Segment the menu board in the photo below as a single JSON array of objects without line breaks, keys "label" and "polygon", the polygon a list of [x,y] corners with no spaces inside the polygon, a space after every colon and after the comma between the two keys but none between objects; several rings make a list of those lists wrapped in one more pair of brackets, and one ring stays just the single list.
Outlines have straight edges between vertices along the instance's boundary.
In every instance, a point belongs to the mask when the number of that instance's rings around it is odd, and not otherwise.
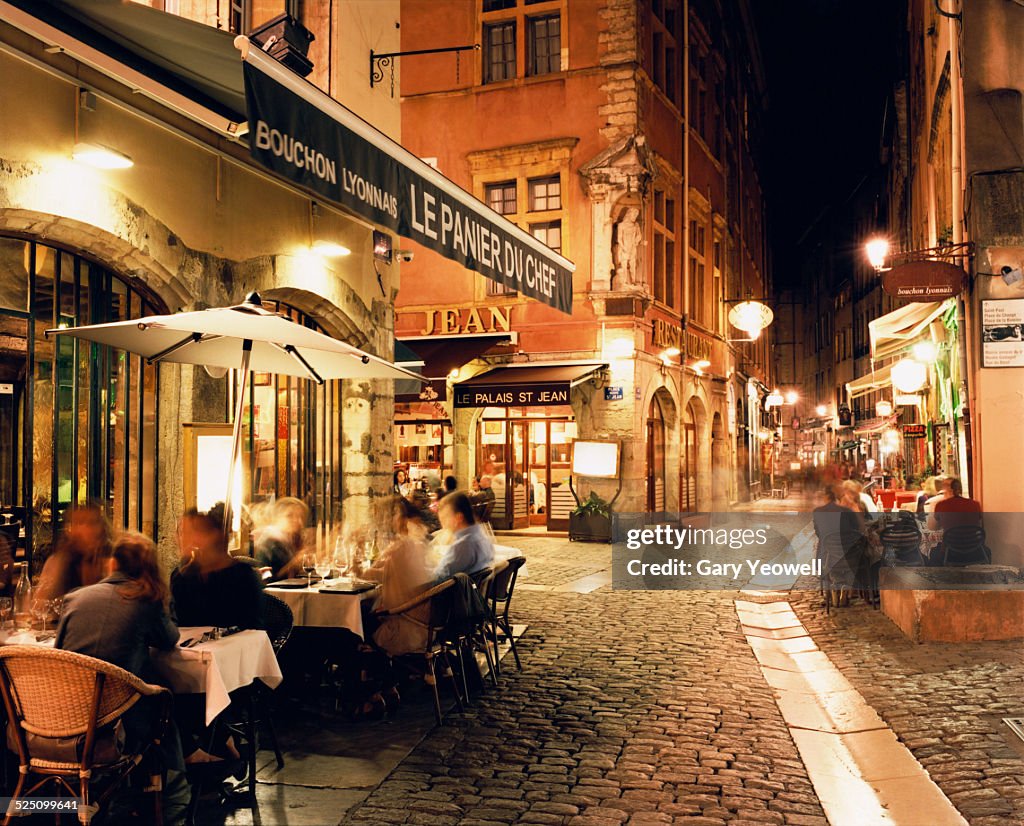
[{"label": "menu board", "polygon": [[1006,367],[1024,367],[1024,299],[982,300],[982,368]]}]

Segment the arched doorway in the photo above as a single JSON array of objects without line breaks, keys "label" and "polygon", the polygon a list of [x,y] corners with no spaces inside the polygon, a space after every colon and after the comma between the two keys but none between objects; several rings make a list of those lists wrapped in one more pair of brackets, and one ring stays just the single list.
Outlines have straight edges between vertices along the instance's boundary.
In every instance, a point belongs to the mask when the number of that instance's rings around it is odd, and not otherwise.
[{"label": "arched doorway", "polygon": [[680,512],[694,512],[698,510],[697,495],[697,447],[696,424],[692,402],[684,408],[681,424],[680,453]]},{"label": "arched doorway", "polygon": [[58,531],[67,508],[89,501],[100,502],[116,528],[138,530],[156,538],[157,514],[158,367],[124,351],[66,336],[44,336],[45,329],[118,321],[167,311],[167,307],[137,279],[125,278],[79,253],[31,240],[0,236],[0,504],[7,522],[22,526],[15,530],[18,556],[44,550]]},{"label": "arched doorway", "polygon": [[647,511],[651,513],[665,512],[665,447],[666,435],[665,419],[660,400],[656,394],[652,397],[648,412],[646,427],[647,465],[646,487],[647,491]]}]

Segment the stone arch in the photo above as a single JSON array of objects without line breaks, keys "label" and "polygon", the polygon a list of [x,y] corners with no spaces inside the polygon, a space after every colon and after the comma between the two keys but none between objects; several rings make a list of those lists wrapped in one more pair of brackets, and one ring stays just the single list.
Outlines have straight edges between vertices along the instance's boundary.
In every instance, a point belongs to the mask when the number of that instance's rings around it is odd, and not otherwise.
[{"label": "stone arch", "polygon": [[679,498],[679,408],[674,386],[656,377],[647,390],[641,411],[642,419],[638,433],[643,435],[643,451],[639,458],[642,466],[642,479],[644,486],[641,492],[644,496],[642,503],[645,508],[648,504],[650,497],[648,487],[655,483],[651,462],[652,458],[649,428],[650,412],[656,404],[663,420],[663,491],[664,511],[674,511]]},{"label": "stone arch", "polygon": [[327,334],[358,347],[365,347],[371,340],[353,318],[341,308],[322,296],[302,288],[290,287],[272,287],[259,292],[263,299],[283,302],[313,318],[322,326]]},{"label": "stone arch", "polygon": [[686,402],[682,416],[683,426],[692,425],[694,437],[689,447],[695,452],[695,456],[687,455],[683,457],[686,463],[689,484],[696,487],[696,509],[706,511],[710,508],[712,495],[710,439],[708,433],[708,405],[697,391]]},{"label": "stone arch", "polygon": [[[170,268],[171,262],[154,256],[150,245],[144,242],[141,248],[129,240],[95,225],[67,217],[24,209],[0,208],[0,234],[8,234],[64,248],[90,258],[154,294],[172,312],[195,302],[195,296],[178,275],[180,267]],[[161,224],[166,239],[174,235]],[[179,264],[183,263],[186,251],[182,246]]]}]

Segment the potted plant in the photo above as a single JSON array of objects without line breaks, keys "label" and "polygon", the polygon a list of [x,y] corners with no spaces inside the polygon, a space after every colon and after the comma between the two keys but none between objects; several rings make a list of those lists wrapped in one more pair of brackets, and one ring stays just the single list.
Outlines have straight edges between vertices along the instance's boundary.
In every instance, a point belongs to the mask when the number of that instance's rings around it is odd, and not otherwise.
[{"label": "potted plant", "polygon": [[581,502],[570,514],[569,531],[570,540],[610,542],[612,538],[611,506],[607,502],[591,490],[589,497]]}]

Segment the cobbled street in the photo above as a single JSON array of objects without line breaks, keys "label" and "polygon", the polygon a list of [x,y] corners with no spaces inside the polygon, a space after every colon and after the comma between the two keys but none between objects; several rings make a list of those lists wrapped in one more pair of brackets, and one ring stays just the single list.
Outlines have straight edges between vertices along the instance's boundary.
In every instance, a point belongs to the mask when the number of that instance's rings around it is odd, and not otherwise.
[{"label": "cobbled street", "polygon": [[535,590],[538,586],[561,586],[609,567],[610,548],[558,539],[502,539],[525,550],[531,575],[513,599],[515,621],[530,626],[519,647],[524,669],[517,673],[506,656],[499,689],[490,688],[467,715],[450,714],[444,727],[435,729],[345,822],[433,826],[510,823],[603,826],[610,824],[682,823],[703,826],[758,824],[822,825],[827,822],[767,684],[739,627],[731,592],[614,592],[607,585],[589,594]]}]

